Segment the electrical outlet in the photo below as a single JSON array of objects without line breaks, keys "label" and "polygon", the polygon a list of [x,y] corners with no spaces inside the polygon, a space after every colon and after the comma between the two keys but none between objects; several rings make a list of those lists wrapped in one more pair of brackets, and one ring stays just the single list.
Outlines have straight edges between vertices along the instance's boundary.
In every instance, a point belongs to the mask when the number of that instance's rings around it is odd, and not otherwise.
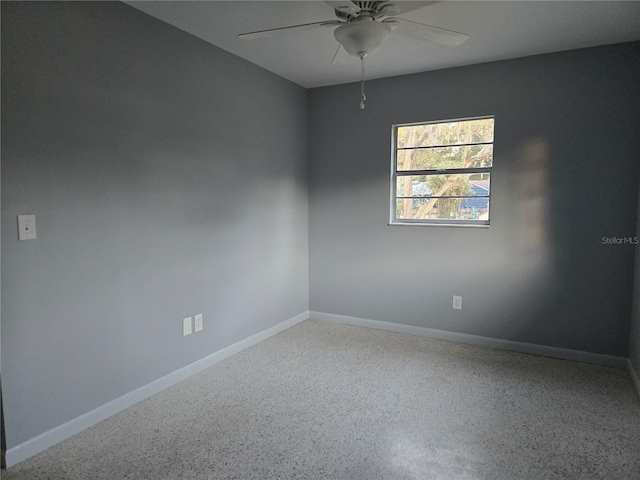
[{"label": "electrical outlet", "polygon": [[455,296],[454,294],[453,299],[453,309],[462,310],[462,297],[460,296]]},{"label": "electrical outlet", "polygon": [[195,332],[198,332],[203,330],[203,315],[201,314],[197,314],[199,315],[195,315],[194,320],[195,318]]},{"label": "electrical outlet", "polygon": [[183,336],[191,335],[192,331],[192,317],[188,317],[188,318],[183,319]]}]

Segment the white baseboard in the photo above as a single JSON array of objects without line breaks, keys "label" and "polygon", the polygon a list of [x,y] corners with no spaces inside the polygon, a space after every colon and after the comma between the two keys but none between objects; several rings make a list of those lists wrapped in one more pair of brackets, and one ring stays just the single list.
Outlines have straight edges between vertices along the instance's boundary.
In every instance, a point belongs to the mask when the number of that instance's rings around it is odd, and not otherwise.
[{"label": "white baseboard", "polygon": [[356,326],[364,327],[433,338],[450,341],[524,353],[594,364],[622,368],[627,367],[627,358],[548,346],[535,344],[525,343],[448,331],[393,323],[347,316],[311,311],[310,318],[320,320]]},{"label": "white baseboard", "polygon": [[632,365],[630,358],[627,361],[627,368],[628,370],[634,385],[639,396],[640,396],[640,378],[638,374],[633,367],[633,363]]},{"label": "white baseboard", "polygon": [[7,450],[5,456],[6,467],[8,468],[41,452],[52,446],[145,399],[235,354],[267,339],[309,318],[309,312],[305,311],[291,318],[220,350],[206,357],[111,401],[106,404],[18,445]]}]

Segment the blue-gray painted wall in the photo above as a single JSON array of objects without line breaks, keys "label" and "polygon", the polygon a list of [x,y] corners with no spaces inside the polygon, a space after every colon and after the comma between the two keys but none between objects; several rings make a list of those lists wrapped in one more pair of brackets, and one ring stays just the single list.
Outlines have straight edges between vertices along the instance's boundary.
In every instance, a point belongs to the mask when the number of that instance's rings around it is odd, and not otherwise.
[{"label": "blue-gray painted wall", "polygon": [[[119,2],[2,2],[2,378],[8,449],[231,344],[308,310],[307,129],[307,93],[303,88]],[[37,240],[18,242],[17,214],[36,214]],[[204,331],[182,337],[182,318],[203,313]]]},{"label": "blue-gray painted wall", "polygon": [[[476,65],[367,82],[367,107],[359,110],[359,84],[350,84],[310,90],[310,310],[624,357],[628,351],[634,260],[634,245],[603,245],[602,237],[635,236],[639,170],[637,138],[640,115],[640,43],[631,43]],[[392,124],[452,119],[495,115],[495,136],[490,228],[412,227],[388,226],[391,131]],[[463,296],[463,311],[452,310],[452,295]]]},{"label": "blue-gray painted wall", "polygon": [[[631,325],[629,343],[629,359],[636,375],[640,376],[640,243],[636,246],[635,259],[635,266],[634,285],[632,307]],[[636,237],[640,239],[640,197],[639,195],[638,215]]]}]

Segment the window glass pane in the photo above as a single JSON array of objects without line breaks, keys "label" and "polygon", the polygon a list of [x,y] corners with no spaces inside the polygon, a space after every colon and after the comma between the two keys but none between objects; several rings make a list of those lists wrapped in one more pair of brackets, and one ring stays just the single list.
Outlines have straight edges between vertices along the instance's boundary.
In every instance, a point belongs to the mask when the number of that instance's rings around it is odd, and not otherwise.
[{"label": "window glass pane", "polygon": [[431,197],[472,196],[488,196],[490,192],[490,173],[477,173],[475,174],[420,175],[398,176],[396,186],[396,197]]},{"label": "window glass pane", "polygon": [[469,197],[467,198],[428,198],[396,199],[396,219],[421,219],[425,220],[429,219],[446,220],[489,220],[489,198],[479,198]]},{"label": "window glass pane", "polygon": [[461,168],[492,167],[493,152],[493,145],[487,145],[436,147],[405,150],[398,150],[397,155],[397,171]]},{"label": "window glass pane", "polygon": [[494,128],[494,119],[490,118],[486,119],[480,119],[428,124],[398,127],[397,132],[397,147],[400,148],[457,145],[472,143],[493,142]]}]

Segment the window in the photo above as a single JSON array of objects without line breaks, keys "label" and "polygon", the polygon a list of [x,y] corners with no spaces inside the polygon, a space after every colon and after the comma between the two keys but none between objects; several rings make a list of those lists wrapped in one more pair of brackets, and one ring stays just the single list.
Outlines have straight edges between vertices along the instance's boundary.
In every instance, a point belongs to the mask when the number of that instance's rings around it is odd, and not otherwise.
[{"label": "window", "polygon": [[479,118],[414,124],[397,125],[393,127],[393,150],[391,184],[391,225],[489,225],[490,187],[493,153],[494,117]]}]

